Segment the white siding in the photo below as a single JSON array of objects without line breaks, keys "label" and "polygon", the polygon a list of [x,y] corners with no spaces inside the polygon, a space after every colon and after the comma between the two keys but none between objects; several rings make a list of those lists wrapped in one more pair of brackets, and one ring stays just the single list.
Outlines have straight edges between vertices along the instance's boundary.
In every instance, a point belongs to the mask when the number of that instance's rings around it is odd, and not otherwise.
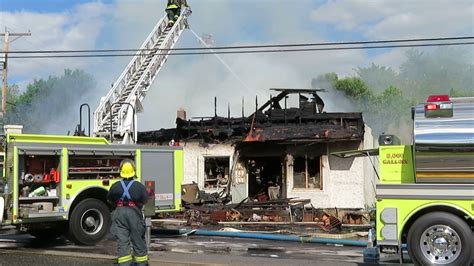
[{"label": "white siding", "polygon": [[[322,156],[322,175],[323,189],[293,189],[293,171],[291,161],[288,161],[287,166],[288,168],[287,197],[297,197],[303,199],[310,199],[312,204],[316,208],[331,208],[335,207],[340,208],[363,208],[365,204],[364,193],[363,166],[363,158],[359,158],[355,159],[350,168],[350,170],[330,170],[328,156]],[[340,159],[336,158],[333,164],[337,164]]]}]

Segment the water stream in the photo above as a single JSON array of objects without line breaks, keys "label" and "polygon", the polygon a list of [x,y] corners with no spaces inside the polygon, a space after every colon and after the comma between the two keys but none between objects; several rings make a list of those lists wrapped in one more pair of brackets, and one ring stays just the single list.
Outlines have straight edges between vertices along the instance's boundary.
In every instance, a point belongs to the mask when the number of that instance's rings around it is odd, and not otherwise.
[{"label": "water stream", "polygon": [[234,77],[236,79],[250,92],[254,92],[253,91],[235,72],[222,58],[219,54],[215,54],[213,49],[199,36],[191,29],[190,30],[197,39],[207,48],[209,48],[209,52],[210,50],[216,57],[226,68]]}]

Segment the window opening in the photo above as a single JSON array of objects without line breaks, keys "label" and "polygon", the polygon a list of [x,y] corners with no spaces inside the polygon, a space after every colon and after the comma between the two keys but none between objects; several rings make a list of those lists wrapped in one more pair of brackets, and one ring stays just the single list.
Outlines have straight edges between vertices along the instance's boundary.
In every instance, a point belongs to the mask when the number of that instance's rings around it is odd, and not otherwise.
[{"label": "window opening", "polygon": [[317,156],[305,156],[303,157],[295,157],[293,165],[293,189],[322,189],[321,174],[321,157]]},{"label": "window opening", "polygon": [[229,173],[230,157],[204,157],[204,163],[205,167],[204,168],[205,173],[204,174],[204,189],[219,189],[224,188],[227,186],[229,179]]}]

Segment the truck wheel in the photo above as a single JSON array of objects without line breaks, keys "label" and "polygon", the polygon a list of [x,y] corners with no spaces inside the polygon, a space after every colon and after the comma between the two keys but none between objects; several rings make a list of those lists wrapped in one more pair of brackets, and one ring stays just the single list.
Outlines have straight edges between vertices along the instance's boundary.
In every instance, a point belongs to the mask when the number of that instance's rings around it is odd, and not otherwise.
[{"label": "truck wheel", "polygon": [[465,221],[452,214],[444,212],[432,212],[424,215],[417,219],[410,228],[407,239],[408,243],[408,249],[410,257],[416,265],[430,265],[434,264],[455,265],[468,265],[474,250],[474,241],[472,231]]},{"label": "truck wheel", "polygon": [[105,203],[97,199],[87,199],[78,203],[72,211],[72,213],[69,219],[69,235],[72,242],[81,245],[94,245],[106,236],[109,231],[111,220],[110,210]]}]

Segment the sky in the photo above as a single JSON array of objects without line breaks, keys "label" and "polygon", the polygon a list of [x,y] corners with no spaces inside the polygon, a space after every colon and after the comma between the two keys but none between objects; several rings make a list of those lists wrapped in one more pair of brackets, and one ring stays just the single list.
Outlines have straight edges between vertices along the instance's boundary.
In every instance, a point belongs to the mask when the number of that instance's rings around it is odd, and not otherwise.
[{"label": "sky", "polygon": [[[474,0],[417,0],[380,1],[364,0],[327,1],[320,0],[189,0],[193,13],[189,20],[191,28],[199,35],[212,34],[215,46],[255,44],[298,43],[440,37],[474,36]],[[213,115],[213,98],[218,96],[218,113],[225,116],[229,105],[233,116],[240,116],[242,98],[245,98],[245,110],[252,112],[256,95],[262,104],[272,94],[267,88],[276,87],[309,88],[312,77],[329,72],[335,72],[341,76],[355,75],[354,69],[375,63],[396,69],[404,58],[404,49],[384,49],[375,51],[364,50],[275,54],[221,55],[223,59],[243,82],[245,86],[212,55],[186,56],[170,56],[144,101],[144,112],[139,115],[139,130],[151,130],[174,126],[177,108],[184,107],[189,117]],[[57,50],[138,48],[154,26],[164,14],[165,0],[114,0],[100,1],[78,0],[0,0],[0,28],[15,32],[31,31],[32,36],[21,38],[12,43],[10,50]],[[9,61],[9,83],[17,83],[23,91],[32,79],[46,78],[50,75],[60,75],[65,68],[78,68],[92,74],[97,81],[96,101],[89,104],[96,106],[128,63],[129,58],[70,58],[66,59],[13,59]],[[200,45],[193,34],[187,29],[175,47],[194,47]],[[328,99],[327,111],[347,111],[334,99]],[[74,107],[72,112],[76,113],[78,108]]]}]

